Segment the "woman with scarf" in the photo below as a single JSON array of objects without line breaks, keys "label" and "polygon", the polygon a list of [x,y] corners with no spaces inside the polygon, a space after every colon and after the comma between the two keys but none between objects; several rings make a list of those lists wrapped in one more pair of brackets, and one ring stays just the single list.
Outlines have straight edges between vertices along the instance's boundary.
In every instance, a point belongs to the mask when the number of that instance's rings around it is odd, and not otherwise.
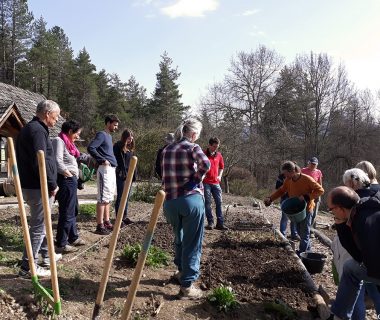
[{"label": "woman with scarf", "polygon": [[[115,203],[115,212],[117,216],[123,191],[126,178],[128,173],[130,160],[134,154],[135,146],[134,138],[133,133],[130,129],[125,129],[122,133],[120,140],[114,144],[113,149],[114,154],[117,161],[116,175],[117,197]],[[130,194],[129,191],[128,199],[123,213],[123,217],[121,227],[126,227],[124,226],[134,223],[131,219],[127,217],[128,206],[128,202]],[[134,172],[133,181],[137,180],[136,179],[136,171]]]},{"label": "woman with scarf", "polygon": [[76,224],[76,217],[78,213],[77,198],[78,176],[79,174],[78,169],[77,158],[81,155],[74,142],[79,139],[82,128],[79,123],[73,120],[70,120],[63,123],[59,136],[52,141],[56,157],[58,175],[57,182],[59,189],[56,197],[59,205],[59,215],[57,229],[56,240],[57,246],[56,251],[59,253],[67,253],[76,251],[76,246],[84,245],[85,241],[79,237]]}]

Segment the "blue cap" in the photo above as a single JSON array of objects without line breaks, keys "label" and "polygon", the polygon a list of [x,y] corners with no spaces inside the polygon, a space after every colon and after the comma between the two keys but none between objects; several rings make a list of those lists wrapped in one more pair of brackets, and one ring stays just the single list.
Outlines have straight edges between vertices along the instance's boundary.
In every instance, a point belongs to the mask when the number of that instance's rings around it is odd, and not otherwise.
[{"label": "blue cap", "polygon": [[312,157],[309,161],[309,163],[314,164],[318,164],[318,159],[316,157]]}]

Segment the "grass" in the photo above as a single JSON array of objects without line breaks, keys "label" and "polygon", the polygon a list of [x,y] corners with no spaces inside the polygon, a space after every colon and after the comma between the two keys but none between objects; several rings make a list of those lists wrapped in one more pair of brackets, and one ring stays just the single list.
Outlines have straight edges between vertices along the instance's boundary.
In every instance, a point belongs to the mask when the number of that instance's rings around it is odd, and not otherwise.
[{"label": "grass", "polygon": [[3,249],[7,249],[16,250],[18,251],[23,249],[23,238],[21,229],[19,227],[7,224],[1,226],[0,233],[0,242]]},{"label": "grass", "polygon": [[80,204],[79,207],[79,214],[92,217],[96,215],[96,204]]},{"label": "grass", "polygon": [[[169,254],[163,250],[154,246],[151,246],[148,251],[145,264],[149,267],[155,268],[159,268],[165,265],[168,265],[170,258]],[[123,250],[122,256],[130,263],[135,266],[137,262],[139,255],[142,250],[141,244],[135,244],[133,245],[126,245]]]},{"label": "grass", "polygon": [[220,311],[228,312],[236,308],[238,305],[234,292],[233,292],[231,287],[227,287],[227,286],[222,285],[212,290],[214,291],[210,294],[208,296],[208,301],[213,305]]}]

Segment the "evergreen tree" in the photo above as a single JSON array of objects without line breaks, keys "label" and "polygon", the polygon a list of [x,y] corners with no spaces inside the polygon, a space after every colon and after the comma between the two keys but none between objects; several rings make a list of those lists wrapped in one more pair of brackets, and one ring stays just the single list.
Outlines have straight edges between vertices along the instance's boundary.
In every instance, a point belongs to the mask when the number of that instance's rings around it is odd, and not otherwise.
[{"label": "evergreen tree", "polygon": [[95,119],[96,111],[96,107],[98,103],[98,98],[96,80],[97,76],[95,72],[97,68],[91,62],[89,54],[84,47],[79,53],[74,63],[74,71],[72,75],[72,83],[75,90],[70,98],[70,102],[68,110],[68,117],[78,120],[84,127],[84,136],[88,135],[88,129],[92,129],[91,122]]},{"label": "evergreen tree", "polygon": [[10,48],[10,57],[11,75],[10,79],[8,78],[13,85],[16,85],[16,67],[17,63],[25,59],[27,51],[29,50],[30,44],[30,36],[31,24],[33,20],[33,15],[28,9],[28,4],[26,0],[12,0],[10,8],[11,9],[10,36],[11,45]]},{"label": "evergreen tree", "polygon": [[177,126],[184,114],[189,108],[188,106],[184,106],[180,100],[182,96],[179,92],[177,81],[180,75],[176,68],[172,68],[172,60],[165,51],[161,57],[162,59],[159,65],[160,71],[156,75],[157,81],[154,93],[149,107],[151,115],[155,118],[160,125],[166,127],[172,127]]},{"label": "evergreen tree", "polygon": [[136,124],[139,122],[143,122],[144,118],[148,115],[146,106],[147,100],[146,89],[137,82],[134,76],[131,76],[127,82],[125,91],[126,105],[125,112],[129,113],[131,118]]}]

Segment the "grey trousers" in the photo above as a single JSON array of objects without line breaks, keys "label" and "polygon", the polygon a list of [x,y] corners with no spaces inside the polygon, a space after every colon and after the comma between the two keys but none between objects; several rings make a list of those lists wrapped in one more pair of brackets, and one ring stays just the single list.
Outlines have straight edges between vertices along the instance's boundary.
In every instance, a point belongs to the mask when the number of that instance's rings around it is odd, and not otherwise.
[{"label": "grey trousers", "polygon": [[[34,262],[37,266],[39,255],[40,253],[43,258],[48,258],[48,251],[46,233],[44,221],[44,216],[41,193],[40,189],[22,189],[24,199],[30,208],[30,217],[29,230],[30,238],[34,260]],[[21,268],[25,270],[29,270],[29,262],[26,250],[24,247],[24,251],[22,259]],[[49,200],[50,206],[51,207],[53,203],[54,198],[52,196]]]}]

